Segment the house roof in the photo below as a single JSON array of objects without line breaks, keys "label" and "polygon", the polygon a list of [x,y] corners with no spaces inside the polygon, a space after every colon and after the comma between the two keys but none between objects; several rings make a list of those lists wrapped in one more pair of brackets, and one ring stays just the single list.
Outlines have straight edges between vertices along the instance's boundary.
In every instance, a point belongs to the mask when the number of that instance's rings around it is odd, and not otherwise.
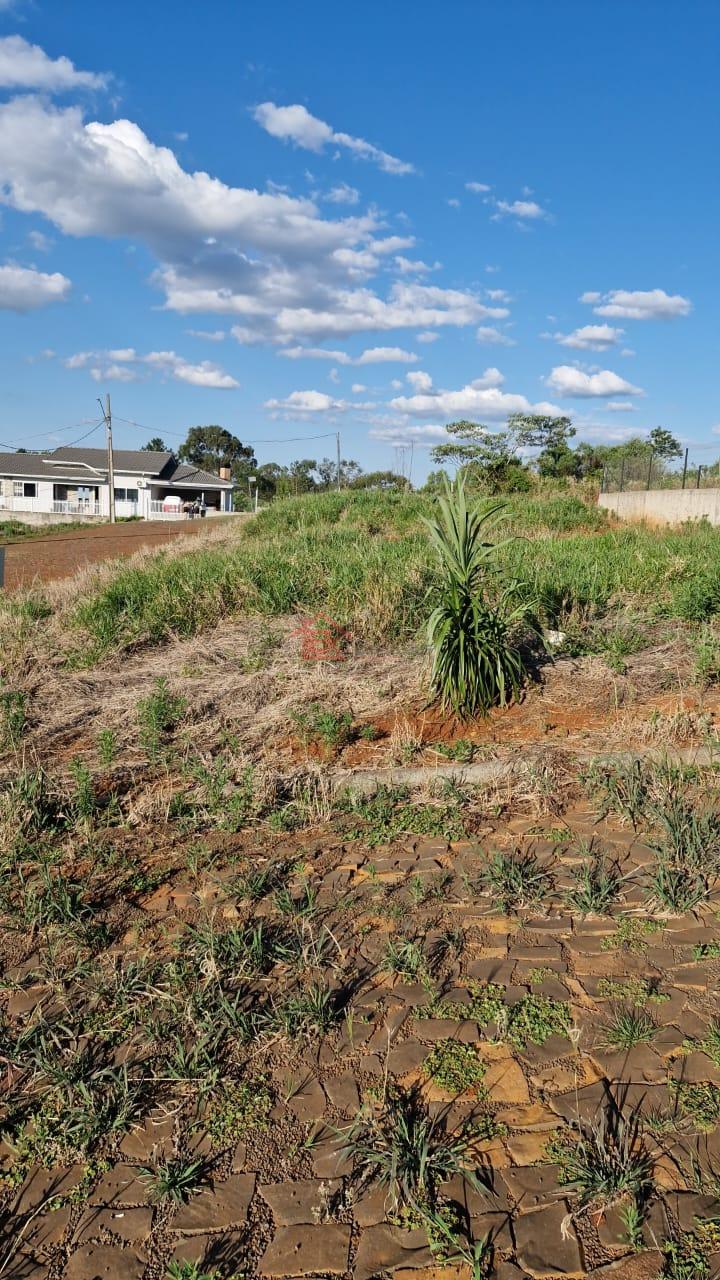
[{"label": "house roof", "polygon": [[176,486],[208,487],[212,486],[230,488],[234,487],[232,482],[221,480],[218,476],[189,464],[177,463],[174,468],[163,475],[161,480],[164,484]]},{"label": "house roof", "polygon": [[[107,482],[107,452],[102,449],[89,449],[60,447],[50,453],[0,453],[0,476],[69,481],[91,484]],[[165,485],[172,485],[214,488],[234,488],[233,483],[194,466],[177,462],[171,451],[161,452],[122,450],[113,450],[113,460],[116,473],[130,475],[144,475]]]},{"label": "house roof", "polygon": [[63,466],[48,466],[43,455],[32,453],[21,454],[17,453],[0,453],[0,475],[10,477],[18,477],[32,479],[52,479],[57,481],[76,480],[84,480],[87,484],[94,478],[96,482],[104,477],[94,476],[88,469],[73,468],[71,462]]},{"label": "house roof", "polygon": [[[113,450],[113,461],[116,470],[126,473],[137,473],[158,477],[174,459],[171,451]],[[83,464],[105,472],[107,468],[107,450],[100,448],[78,448],[62,446],[54,450],[50,456],[54,460]]]}]

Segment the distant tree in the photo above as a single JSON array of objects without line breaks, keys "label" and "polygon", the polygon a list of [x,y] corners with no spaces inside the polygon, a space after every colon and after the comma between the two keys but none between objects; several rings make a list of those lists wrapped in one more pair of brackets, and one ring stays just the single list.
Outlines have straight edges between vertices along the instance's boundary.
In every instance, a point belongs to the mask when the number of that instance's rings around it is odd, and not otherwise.
[{"label": "distant tree", "polygon": [[601,446],[595,446],[585,442],[580,442],[572,452],[575,460],[575,474],[578,478],[582,478],[600,475],[607,460],[608,448]]},{"label": "distant tree", "polygon": [[467,482],[492,494],[527,489],[532,485],[526,469],[515,452],[513,435],[509,431],[493,433],[482,424],[462,420],[446,425],[446,431],[456,438],[433,448],[432,457],[435,462],[452,462],[461,469]]},{"label": "distant tree", "polygon": [[169,452],[168,447],[160,436],[154,436],[146,444],[141,447],[141,451],[154,452]]},{"label": "distant tree", "polygon": [[668,460],[682,456],[683,450],[681,445],[668,429],[659,426],[652,429],[649,434],[648,441],[656,457]]},{"label": "distant tree", "polygon": [[221,426],[215,424],[204,426],[196,426],[189,429],[187,437],[178,452],[179,458],[183,461],[214,473],[221,467],[230,467],[234,474],[236,468],[246,463],[255,464],[255,455],[252,447],[243,445],[239,439]]},{"label": "distant tree", "polygon": [[429,472],[425,481],[424,490],[427,494],[435,495],[444,493],[446,484],[450,482],[450,477],[446,469],[442,468]]},{"label": "distant tree", "polygon": [[576,433],[570,418],[565,416],[556,417],[549,415],[515,413],[508,418],[508,430],[518,448],[540,448],[541,452],[537,460],[538,469],[543,476],[554,476],[573,474],[573,467],[568,442]]},{"label": "distant tree", "polygon": [[[316,467],[318,487],[324,489],[336,488],[337,484],[337,460],[326,457],[319,462]],[[359,463],[354,460],[341,459],[340,468],[340,474],[341,486],[347,487],[357,478],[362,475],[362,469]]]},{"label": "distant tree", "polygon": [[349,487],[355,490],[366,490],[403,491],[409,489],[409,482],[407,478],[390,470],[384,471],[380,470],[359,475],[350,481]]}]

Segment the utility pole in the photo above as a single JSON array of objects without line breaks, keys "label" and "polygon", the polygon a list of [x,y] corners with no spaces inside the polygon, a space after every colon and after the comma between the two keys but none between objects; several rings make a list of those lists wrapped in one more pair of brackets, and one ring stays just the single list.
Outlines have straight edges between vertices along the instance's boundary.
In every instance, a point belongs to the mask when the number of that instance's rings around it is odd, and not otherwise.
[{"label": "utility pole", "polygon": [[337,471],[337,490],[340,491],[341,487],[341,445],[340,434],[339,430],[336,434]]},{"label": "utility pole", "polygon": [[115,509],[114,478],[114,467],[112,437],[112,424],[110,398],[109,392],[106,396],[106,403],[104,407],[102,401],[98,400],[102,411],[106,430],[108,465],[107,463],[109,494],[109,517],[111,525],[116,522]]}]

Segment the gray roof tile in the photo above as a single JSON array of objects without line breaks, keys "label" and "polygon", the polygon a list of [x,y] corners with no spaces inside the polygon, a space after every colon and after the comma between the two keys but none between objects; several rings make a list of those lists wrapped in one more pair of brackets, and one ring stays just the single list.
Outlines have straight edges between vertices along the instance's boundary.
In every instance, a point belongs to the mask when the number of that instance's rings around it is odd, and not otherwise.
[{"label": "gray roof tile", "polygon": [[[61,447],[50,453],[0,453],[0,476],[52,479],[56,481],[83,481],[87,484],[102,483],[106,480],[107,454],[104,449],[86,449]],[[177,485],[201,487],[232,487],[229,483],[206,471],[189,464],[178,463],[171,452],[113,450],[115,471],[121,474],[142,473],[166,485]]]}]

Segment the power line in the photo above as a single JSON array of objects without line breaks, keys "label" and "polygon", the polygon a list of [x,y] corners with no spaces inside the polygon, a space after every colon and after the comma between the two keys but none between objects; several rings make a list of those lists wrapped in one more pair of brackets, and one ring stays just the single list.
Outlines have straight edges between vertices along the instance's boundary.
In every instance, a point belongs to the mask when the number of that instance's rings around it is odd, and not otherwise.
[{"label": "power line", "polygon": [[[103,420],[93,425],[88,432],[75,440],[62,446],[66,448],[72,447],[86,439],[91,435],[103,424]],[[0,441],[0,446],[15,452],[24,447],[24,445],[13,445]],[[54,434],[54,432],[49,431],[26,437],[26,439],[31,439],[48,436]],[[56,430],[61,431],[71,430],[80,425],[86,425],[86,423],[76,423],[69,427],[61,428]]]},{"label": "power line", "polygon": [[[244,440],[243,443],[254,444],[295,443],[336,437],[337,432],[333,432],[303,437],[287,437],[268,439],[256,439]],[[136,421],[125,419],[115,413],[114,419],[150,432],[157,429]],[[159,428],[163,435],[169,435],[184,439],[186,435],[166,428]]]}]

